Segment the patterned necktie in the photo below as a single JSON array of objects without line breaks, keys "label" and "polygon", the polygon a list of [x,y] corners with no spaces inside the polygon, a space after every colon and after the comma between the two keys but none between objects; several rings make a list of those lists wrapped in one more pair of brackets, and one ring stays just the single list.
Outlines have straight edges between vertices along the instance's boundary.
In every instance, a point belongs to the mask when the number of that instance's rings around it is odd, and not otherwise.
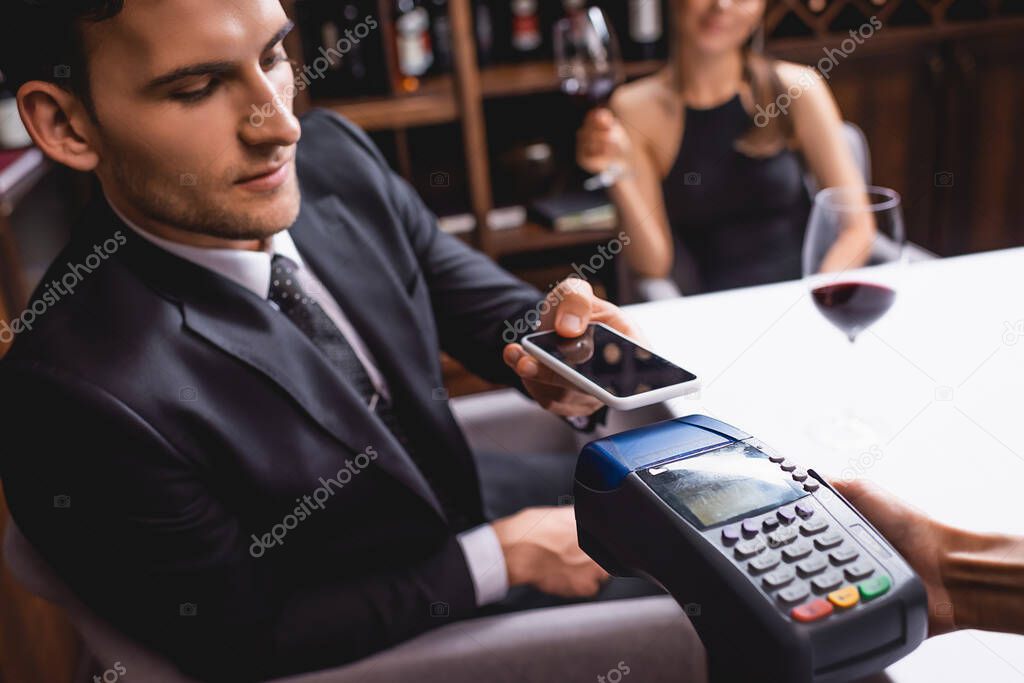
[{"label": "patterned necktie", "polygon": [[377,415],[410,456],[441,503],[443,510],[451,525],[459,530],[464,528],[466,520],[453,503],[445,486],[440,485],[442,480],[428,459],[420,455],[402,426],[394,410],[377,392],[369,375],[348,340],[317,302],[309,297],[299,284],[297,276],[298,265],[284,255],[273,256],[269,298],[313,343],[341,373],[371,410]]}]

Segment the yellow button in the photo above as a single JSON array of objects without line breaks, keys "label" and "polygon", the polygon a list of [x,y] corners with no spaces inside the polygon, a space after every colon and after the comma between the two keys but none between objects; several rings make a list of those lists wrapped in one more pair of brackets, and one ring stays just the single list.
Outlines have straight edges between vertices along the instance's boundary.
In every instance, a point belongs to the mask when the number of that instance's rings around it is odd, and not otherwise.
[{"label": "yellow button", "polygon": [[859,590],[854,586],[846,586],[828,594],[828,600],[835,606],[841,608],[849,608],[857,604],[859,600]]}]

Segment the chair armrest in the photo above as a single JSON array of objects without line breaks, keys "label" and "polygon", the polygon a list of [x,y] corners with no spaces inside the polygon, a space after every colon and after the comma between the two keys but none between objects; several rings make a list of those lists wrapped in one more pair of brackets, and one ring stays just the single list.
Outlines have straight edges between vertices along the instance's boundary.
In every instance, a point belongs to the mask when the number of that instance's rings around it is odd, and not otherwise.
[{"label": "chair armrest", "polygon": [[630,411],[609,411],[606,425],[589,434],[576,431],[560,418],[547,411],[514,389],[505,389],[456,398],[451,401],[451,409],[473,452],[504,452],[520,454],[541,453],[566,453],[577,454],[587,442],[610,434],[672,418],[672,414],[665,404],[657,404]]},{"label": "chair armrest", "polygon": [[40,557],[35,549],[20,531],[13,518],[7,517],[1,556],[11,574],[27,591],[52,603],[61,604],[73,598],[71,591],[59,579],[47,563]]},{"label": "chair armrest", "polygon": [[[427,683],[591,683],[602,678],[613,681],[625,676],[646,683],[702,683],[707,680],[704,649],[687,617],[671,597],[657,596],[534,610],[449,624],[354,664],[342,668],[278,680],[273,683],[389,683],[411,680]],[[619,675],[608,676],[615,669]]]},{"label": "chair armrest", "polygon": [[515,389],[502,389],[484,393],[456,398],[451,401],[450,407],[473,452],[555,453],[576,451],[576,432],[562,419],[547,411]]},{"label": "chair armrest", "polygon": [[641,278],[636,280],[634,287],[636,297],[639,302],[643,302],[656,301],[677,298],[682,296],[680,289],[673,280],[666,278]]},{"label": "chair armrest", "polygon": [[[412,680],[422,683],[591,683],[611,671],[639,673],[633,680],[655,683],[674,681],[702,683],[706,680],[705,652],[689,620],[671,597],[659,596],[526,611],[452,623],[347,666],[278,679],[272,683],[389,683]],[[56,577],[11,521],[4,540],[5,559],[17,579],[29,583],[28,588],[63,607],[81,634],[89,651],[101,661],[130,660],[134,677],[166,683],[194,683],[163,658],[130,640],[85,608]]]}]

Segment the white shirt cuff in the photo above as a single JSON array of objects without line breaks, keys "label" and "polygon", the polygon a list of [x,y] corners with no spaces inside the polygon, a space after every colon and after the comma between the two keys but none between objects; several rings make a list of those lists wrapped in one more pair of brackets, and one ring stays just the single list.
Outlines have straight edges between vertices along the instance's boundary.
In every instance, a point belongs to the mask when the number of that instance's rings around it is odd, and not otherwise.
[{"label": "white shirt cuff", "polygon": [[462,548],[475,590],[477,607],[484,606],[504,599],[508,591],[508,582],[507,569],[503,552],[497,537],[491,525],[485,524],[474,528],[457,535],[457,539]]}]

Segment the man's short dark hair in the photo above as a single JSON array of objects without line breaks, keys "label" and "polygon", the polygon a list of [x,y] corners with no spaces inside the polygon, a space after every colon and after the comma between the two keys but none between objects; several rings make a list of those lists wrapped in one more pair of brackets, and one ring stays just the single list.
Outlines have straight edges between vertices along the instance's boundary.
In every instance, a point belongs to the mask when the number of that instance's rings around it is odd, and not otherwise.
[{"label": "man's short dark hair", "polygon": [[94,111],[90,95],[87,61],[83,46],[81,27],[86,22],[99,22],[117,15],[123,8],[124,0],[0,0],[0,68],[10,89],[15,92],[27,81],[37,80],[58,84],[82,98],[90,112]]}]

